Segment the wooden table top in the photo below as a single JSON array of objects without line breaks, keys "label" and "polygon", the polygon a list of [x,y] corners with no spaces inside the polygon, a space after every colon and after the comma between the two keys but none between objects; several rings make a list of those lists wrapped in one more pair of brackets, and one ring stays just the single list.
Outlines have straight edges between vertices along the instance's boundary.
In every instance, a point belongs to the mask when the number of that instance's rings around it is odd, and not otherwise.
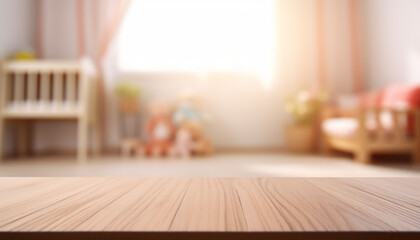
[{"label": "wooden table top", "polygon": [[339,232],[420,232],[420,178],[0,178],[0,232],[10,237],[15,233],[94,232],[127,233],[156,233],[207,232],[220,233],[233,232],[248,233]]}]

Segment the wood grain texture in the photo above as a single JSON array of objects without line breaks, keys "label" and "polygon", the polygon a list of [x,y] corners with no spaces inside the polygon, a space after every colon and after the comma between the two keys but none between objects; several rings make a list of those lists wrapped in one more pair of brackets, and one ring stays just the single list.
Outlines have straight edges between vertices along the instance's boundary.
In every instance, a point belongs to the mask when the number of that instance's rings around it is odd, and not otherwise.
[{"label": "wood grain texture", "polygon": [[164,232],[333,232],[370,231],[391,232],[420,231],[420,178],[235,178],[0,178],[0,232]]}]

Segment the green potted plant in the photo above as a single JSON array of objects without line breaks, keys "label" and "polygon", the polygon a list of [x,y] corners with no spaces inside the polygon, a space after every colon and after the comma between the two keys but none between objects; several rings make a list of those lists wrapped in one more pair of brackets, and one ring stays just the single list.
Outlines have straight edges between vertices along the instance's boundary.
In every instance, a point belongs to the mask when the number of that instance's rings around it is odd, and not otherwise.
[{"label": "green potted plant", "polygon": [[285,136],[288,150],[294,152],[298,152],[302,153],[314,151],[316,146],[316,124],[318,117],[319,110],[320,110],[327,97],[326,91],[313,92],[307,89],[301,89],[293,95],[287,98],[285,104],[285,110],[290,115],[291,123],[285,126]]},{"label": "green potted plant", "polygon": [[141,88],[137,85],[136,85],[129,81],[123,81],[116,85],[116,93],[118,97],[119,111],[125,113],[135,113],[139,111],[139,99],[141,92]]}]

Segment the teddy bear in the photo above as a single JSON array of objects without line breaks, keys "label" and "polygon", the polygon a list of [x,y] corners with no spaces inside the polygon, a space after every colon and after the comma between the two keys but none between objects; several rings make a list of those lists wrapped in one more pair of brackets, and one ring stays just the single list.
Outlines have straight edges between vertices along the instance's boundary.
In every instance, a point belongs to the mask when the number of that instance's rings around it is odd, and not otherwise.
[{"label": "teddy bear", "polygon": [[143,149],[143,155],[162,156],[168,155],[172,147],[173,137],[174,139],[175,128],[172,122],[170,117],[171,113],[170,105],[166,101],[160,100],[156,100],[149,104],[149,116],[150,114],[146,127],[146,131],[148,139],[148,142]]},{"label": "teddy bear", "polygon": [[[202,103],[199,95],[194,92],[190,90],[188,91],[184,91],[178,98],[176,102],[176,107],[172,117],[173,124],[178,128],[178,131],[181,131],[180,138],[186,138],[186,132],[188,132],[192,141],[192,145],[190,148],[190,154],[195,155],[206,155],[211,153],[213,148],[211,142],[206,136],[204,130],[204,124],[206,117],[202,110]],[[175,145],[175,150],[177,150],[177,145],[182,146],[187,144],[183,143],[178,144],[176,140]],[[185,139],[182,141],[186,141]]]},{"label": "teddy bear", "polygon": [[212,143],[205,135],[204,128],[201,121],[185,121],[183,124],[182,128],[187,130],[191,135],[192,144],[191,153],[192,155],[196,155],[200,156],[209,155],[213,151],[213,147]]}]

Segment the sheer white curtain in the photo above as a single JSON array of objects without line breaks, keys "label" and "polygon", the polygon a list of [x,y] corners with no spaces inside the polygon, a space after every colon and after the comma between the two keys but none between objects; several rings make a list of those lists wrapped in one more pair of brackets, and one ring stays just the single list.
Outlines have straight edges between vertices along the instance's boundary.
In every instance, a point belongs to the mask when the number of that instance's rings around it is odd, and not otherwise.
[{"label": "sheer white curtain", "polygon": [[264,83],[269,84],[269,76],[272,76],[276,37],[275,18],[275,0],[199,0],[145,0],[143,1],[133,1],[131,8],[128,12],[119,35],[119,66],[124,71],[151,72],[173,71],[177,72],[181,71],[205,73],[212,72],[227,72],[253,74],[261,78]]}]

